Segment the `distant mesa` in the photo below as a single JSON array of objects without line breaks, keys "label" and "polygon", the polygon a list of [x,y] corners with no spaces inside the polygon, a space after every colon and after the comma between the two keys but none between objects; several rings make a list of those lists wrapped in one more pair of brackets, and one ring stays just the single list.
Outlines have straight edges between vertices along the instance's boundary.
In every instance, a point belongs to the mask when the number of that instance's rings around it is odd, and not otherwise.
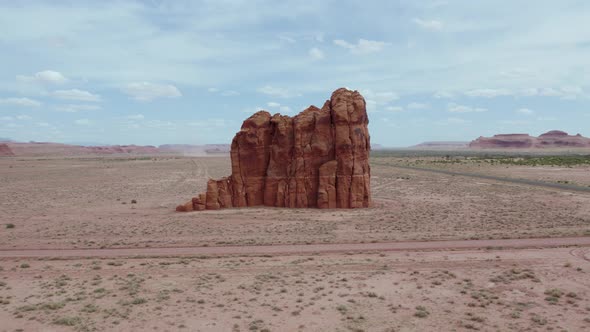
[{"label": "distant mesa", "polygon": [[525,149],[548,148],[590,148],[590,138],[583,137],[579,134],[575,135],[570,135],[563,131],[553,130],[542,134],[538,137],[532,136],[528,134],[499,134],[492,137],[480,137],[470,143],[468,148],[477,149]]},{"label": "distant mesa", "polygon": [[102,155],[174,155],[209,156],[215,156],[229,154],[230,145],[226,144],[190,145],[183,144],[173,145],[162,145],[158,147],[150,145],[89,145],[66,144],[50,142],[34,142],[36,141],[24,142],[4,141],[0,143],[6,145],[13,155],[21,157],[46,156],[53,156],[57,157],[61,156]]},{"label": "distant mesa", "polygon": [[230,176],[217,180],[208,180],[206,192],[177,207],[176,211],[213,210],[224,208],[262,206],[300,208],[361,208],[370,206],[370,169],[369,165],[370,143],[365,99],[357,92],[342,88],[335,91],[320,109],[312,105],[294,117],[278,114],[272,115],[265,111],[259,111],[244,121],[240,130],[233,139],[230,152],[232,171]]},{"label": "distant mesa", "polygon": [[0,157],[6,157],[15,156],[13,152],[7,144],[1,143],[0,144]]}]

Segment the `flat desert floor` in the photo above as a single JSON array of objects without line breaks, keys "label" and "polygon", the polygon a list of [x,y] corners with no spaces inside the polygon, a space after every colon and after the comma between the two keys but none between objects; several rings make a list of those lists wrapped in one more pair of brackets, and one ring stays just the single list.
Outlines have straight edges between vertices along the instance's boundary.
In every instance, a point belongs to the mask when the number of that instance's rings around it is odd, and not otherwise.
[{"label": "flat desert floor", "polygon": [[[525,248],[489,246],[459,250],[455,248],[387,250],[346,250],[346,245],[386,243],[399,241],[470,240],[578,237],[590,237],[590,193],[397,168],[398,159],[376,158],[372,159],[372,189],[374,208],[354,210],[334,210],[259,208],[183,213],[175,213],[175,206],[204,190],[207,179],[229,175],[229,157],[203,158],[154,156],[126,158],[0,158],[0,241],[0,331],[91,331],[95,330],[136,331],[431,331],[480,330],[488,331],[529,330],[581,331],[590,328],[590,252],[587,246],[536,245]],[[61,257],[60,249],[101,249],[251,246],[270,245],[312,245],[316,244],[342,245],[343,250],[293,253],[230,254],[91,257]],[[590,171],[584,167],[528,172],[521,166],[486,166],[484,173],[539,180],[573,179],[580,184],[590,184]],[[29,249],[44,249],[51,257],[18,256]]]}]

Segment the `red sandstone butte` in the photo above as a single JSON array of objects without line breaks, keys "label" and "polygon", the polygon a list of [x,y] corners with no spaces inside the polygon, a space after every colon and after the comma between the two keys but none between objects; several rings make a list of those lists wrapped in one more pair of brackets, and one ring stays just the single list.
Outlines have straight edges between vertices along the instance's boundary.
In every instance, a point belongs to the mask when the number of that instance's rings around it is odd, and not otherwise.
[{"label": "red sandstone butte", "polygon": [[224,208],[262,206],[297,208],[361,208],[370,206],[370,168],[369,164],[370,142],[365,99],[357,92],[342,88],[335,91],[320,109],[313,105],[294,117],[278,114],[272,115],[265,111],[259,111],[243,122],[241,129],[233,138],[230,154],[231,158],[232,174],[219,180],[208,180],[206,192],[177,207],[176,211],[211,210]]}]

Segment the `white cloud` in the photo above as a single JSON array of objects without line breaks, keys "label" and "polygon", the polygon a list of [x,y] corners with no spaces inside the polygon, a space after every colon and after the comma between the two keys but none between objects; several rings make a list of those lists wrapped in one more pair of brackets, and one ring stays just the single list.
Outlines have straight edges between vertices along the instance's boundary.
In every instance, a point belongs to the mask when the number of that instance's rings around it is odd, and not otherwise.
[{"label": "white cloud", "polygon": [[291,113],[292,111],[290,107],[286,106],[280,106],[279,110],[281,111],[279,112],[286,113]]},{"label": "white cloud", "polygon": [[403,107],[397,106],[389,106],[384,109],[391,112],[401,112],[405,109]]},{"label": "white cloud", "polygon": [[296,40],[293,38],[286,36],[279,36],[279,39],[282,41],[292,44],[296,43]]},{"label": "white cloud", "polygon": [[443,28],[443,24],[441,21],[435,20],[424,20],[419,18],[415,18],[414,17],[413,22],[422,28],[430,30],[440,30]]},{"label": "white cloud", "polygon": [[475,107],[460,105],[453,103],[449,103],[451,104],[448,104],[447,110],[452,113],[475,113],[486,112],[487,110],[488,109]]},{"label": "white cloud", "polygon": [[138,101],[142,101],[144,102],[151,101],[157,98],[174,98],[182,96],[181,92],[174,86],[169,84],[160,84],[145,82],[138,82],[134,83],[131,83],[127,85],[121,90],[125,93],[134,99]]},{"label": "white cloud", "polygon": [[288,98],[292,97],[301,96],[301,94],[290,91],[288,89],[269,86],[268,85],[257,89],[258,92],[272,96],[283,98]]},{"label": "white cloud", "polygon": [[50,127],[51,125],[49,123],[45,122],[40,122],[36,124],[38,125],[36,126],[43,127]]},{"label": "white cloud", "polygon": [[434,93],[433,97],[439,99],[450,99],[454,97],[454,94],[450,92],[446,91],[438,91]]},{"label": "white cloud", "polygon": [[19,115],[15,117],[17,118],[15,119],[22,120],[32,120],[32,117],[27,115]]},{"label": "white cloud", "polygon": [[424,103],[423,103],[412,102],[407,105],[408,110],[409,109],[425,109],[429,108],[429,105]]},{"label": "white cloud", "polygon": [[507,96],[512,94],[511,92],[505,89],[491,89],[485,88],[483,89],[476,89],[465,92],[466,95],[472,97],[479,97],[492,98],[500,96]]},{"label": "white cloud", "polygon": [[332,42],[336,45],[350,50],[351,53],[356,54],[366,54],[378,52],[382,50],[387,44],[386,42],[361,39],[355,44],[352,44],[344,40],[337,39]]},{"label": "white cloud", "polygon": [[236,91],[232,90],[227,90],[220,93],[221,96],[235,96],[240,95],[240,93]]},{"label": "white cloud", "polygon": [[91,102],[97,102],[101,100],[100,96],[89,92],[84,90],[74,89],[68,90],[57,90],[51,93],[52,96],[59,99],[67,100],[71,100]]},{"label": "white cloud", "polygon": [[521,108],[517,110],[516,111],[516,112],[522,114],[526,115],[530,115],[534,114],[534,111],[530,109],[526,108]]},{"label": "white cloud", "polygon": [[74,104],[73,104],[69,104],[67,105],[63,105],[55,107],[55,109],[59,111],[66,112],[74,113],[80,111],[90,111],[97,110],[101,109],[101,107],[97,105]]},{"label": "white cloud", "polygon": [[451,117],[444,120],[439,121],[435,122],[435,124],[444,126],[451,125],[460,125],[469,124],[472,122],[469,120],[463,119],[461,118]]},{"label": "white cloud", "polygon": [[0,105],[10,105],[14,106],[31,107],[38,107],[42,104],[40,102],[29,98],[3,98],[5,99],[0,99]]},{"label": "white cloud", "polygon": [[132,115],[126,116],[127,119],[138,120],[142,120],[144,119],[144,115],[142,114],[136,114]]},{"label": "white cloud", "polygon": [[75,120],[75,124],[80,125],[90,125],[91,123],[91,121],[87,119],[77,119],[79,120]]},{"label": "white cloud", "polygon": [[218,118],[214,118],[210,119],[205,119],[205,120],[189,122],[188,124],[189,126],[206,128],[219,127],[225,127],[230,124],[227,120]]},{"label": "white cloud", "polygon": [[377,107],[377,103],[375,100],[369,99],[365,99],[367,112],[370,113],[376,113],[378,112]]},{"label": "white cloud", "polygon": [[541,88],[527,88],[520,90],[519,94],[526,97],[535,97],[539,96],[548,97],[558,97],[562,99],[575,99],[588,97],[587,93],[586,93],[582,87],[576,86],[565,86],[558,88],[547,87]]},{"label": "white cloud", "polygon": [[386,104],[392,101],[399,99],[399,95],[397,93],[390,91],[375,91],[368,89],[364,90],[362,90],[361,93],[366,99],[373,101],[377,104]]},{"label": "white cloud", "polygon": [[1,118],[0,116],[0,120],[5,121],[12,121],[13,119],[12,117],[8,116],[2,116]]},{"label": "white cloud", "polygon": [[256,107],[251,107],[243,108],[241,111],[241,113],[245,113],[249,115],[251,115],[260,111],[264,109],[263,108],[258,106],[254,106]]},{"label": "white cloud", "polygon": [[269,102],[268,101],[267,106],[273,108],[280,107],[281,105],[280,103],[274,102]]},{"label": "white cloud", "polygon": [[222,91],[221,90],[217,88],[212,87],[207,89],[207,91],[211,93],[218,93],[219,91],[219,95],[224,96],[235,96],[240,95],[240,93],[236,91],[232,90],[228,90]]},{"label": "white cloud", "polygon": [[319,49],[314,47],[309,50],[308,53],[311,58],[315,60],[319,60],[324,59],[324,52]]},{"label": "white cloud", "polygon": [[49,83],[52,84],[61,84],[66,82],[69,80],[59,72],[51,70],[45,70],[36,73],[31,76],[21,75],[17,75],[17,80],[23,82]]}]

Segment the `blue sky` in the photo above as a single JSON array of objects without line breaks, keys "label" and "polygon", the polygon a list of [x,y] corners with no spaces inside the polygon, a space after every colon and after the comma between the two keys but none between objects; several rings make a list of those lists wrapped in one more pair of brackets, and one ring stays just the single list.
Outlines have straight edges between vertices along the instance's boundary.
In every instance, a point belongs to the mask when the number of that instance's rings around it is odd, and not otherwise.
[{"label": "blue sky", "polygon": [[108,144],[229,143],[244,119],[259,108],[293,115],[312,104],[319,106],[340,86],[361,91],[368,103],[372,142],[390,146],[406,146],[433,140],[469,140],[485,134],[524,132],[536,135],[553,128],[590,136],[590,1],[572,1],[471,1],[436,0],[428,1],[220,1],[55,1],[0,1],[0,136],[24,141],[95,142]]}]

